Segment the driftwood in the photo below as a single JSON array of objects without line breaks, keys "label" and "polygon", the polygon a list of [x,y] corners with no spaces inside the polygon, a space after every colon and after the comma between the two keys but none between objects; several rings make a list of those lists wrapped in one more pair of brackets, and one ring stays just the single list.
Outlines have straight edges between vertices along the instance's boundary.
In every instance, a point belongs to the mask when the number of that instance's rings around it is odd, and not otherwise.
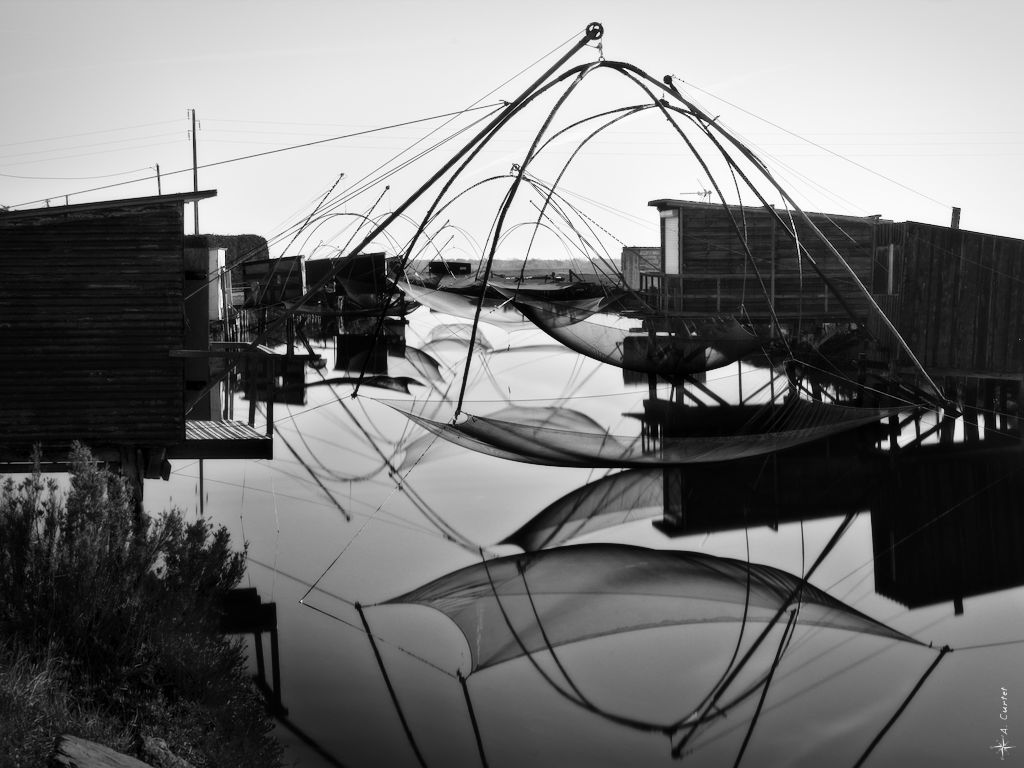
[{"label": "driftwood", "polygon": [[64,735],[58,738],[54,754],[50,762],[51,768],[154,768],[148,764],[99,744],[70,735]]},{"label": "driftwood", "polygon": [[193,768],[189,762],[173,754],[163,739],[145,738],[142,742],[142,752],[151,763],[147,763],[115,751],[103,745],[70,735],[62,735],[57,741],[54,754],[50,762],[51,768]]}]

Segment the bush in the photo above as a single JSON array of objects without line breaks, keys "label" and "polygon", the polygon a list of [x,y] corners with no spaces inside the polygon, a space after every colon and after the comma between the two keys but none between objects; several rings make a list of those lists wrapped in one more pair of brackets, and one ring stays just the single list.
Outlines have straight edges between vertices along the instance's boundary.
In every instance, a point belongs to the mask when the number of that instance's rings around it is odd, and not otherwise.
[{"label": "bush", "polygon": [[[99,711],[112,720],[111,733],[131,727],[138,736],[164,737],[176,752],[196,765],[278,765],[281,751],[269,734],[270,724],[259,697],[245,673],[244,648],[217,634],[217,598],[239,583],[245,570],[245,552],[233,552],[228,532],[200,518],[187,523],[181,510],[167,511],[155,519],[136,511],[128,483],[95,462],[87,448],[76,444],[70,456],[70,489],[64,500],[55,481],[44,479],[38,470],[17,485],[8,477],[0,488],[0,627],[3,631],[0,664],[41,665],[48,676],[56,667],[81,708]],[[58,727],[41,716],[40,728]]]}]

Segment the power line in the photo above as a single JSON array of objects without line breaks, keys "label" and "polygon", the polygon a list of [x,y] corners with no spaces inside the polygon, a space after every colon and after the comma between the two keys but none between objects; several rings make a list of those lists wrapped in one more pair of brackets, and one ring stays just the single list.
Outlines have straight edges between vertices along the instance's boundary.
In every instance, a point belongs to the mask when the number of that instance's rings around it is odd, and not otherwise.
[{"label": "power line", "polygon": [[71,134],[55,137],[25,140],[21,141],[4,143],[0,144],[0,148],[5,147],[22,145],[36,143],[43,143],[51,141],[57,141],[69,138],[76,138],[86,136],[95,135],[139,128],[151,127],[170,124],[178,122],[178,119],[171,120],[114,128],[95,131]]},{"label": "power line", "polygon": [[89,180],[94,179],[109,178],[148,171],[152,170],[152,165],[147,167],[114,173],[95,176],[63,177],[29,176],[0,173],[0,177],[30,180]]},{"label": "power line", "polygon": [[[124,151],[129,150],[136,150],[162,146],[167,146],[173,144],[173,141],[163,141],[153,143],[80,153],[71,155],[66,155],[58,157],[40,158],[29,160],[24,160],[12,163],[4,163],[8,167],[60,161]],[[52,197],[60,197],[79,193],[62,193],[49,196]]]},{"label": "power line", "polygon": [[[403,122],[300,144],[199,165],[196,169],[204,169],[307,147],[406,126],[454,116],[470,111],[495,108],[501,103],[471,107],[467,109]],[[10,206],[9,208],[14,209],[45,202],[49,199],[84,194],[139,182],[155,179],[155,174],[144,178],[120,182],[67,193],[55,194],[42,198]],[[162,173],[162,177],[184,173],[191,173],[194,169],[190,167]]]},{"label": "power line", "polygon": [[[177,131],[117,139],[106,141],[40,150],[34,150],[26,152],[0,156],[0,160],[4,160],[32,155],[37,155],[54,152],[58,152],[119,144],[146,140],[156,138],[161,138],[180,135]],[[41,160],[34,160],[22,162],[38,162]],[[53,159],[65,159],[62,157]],[[50,158],[42,158],[44,161]]]}]

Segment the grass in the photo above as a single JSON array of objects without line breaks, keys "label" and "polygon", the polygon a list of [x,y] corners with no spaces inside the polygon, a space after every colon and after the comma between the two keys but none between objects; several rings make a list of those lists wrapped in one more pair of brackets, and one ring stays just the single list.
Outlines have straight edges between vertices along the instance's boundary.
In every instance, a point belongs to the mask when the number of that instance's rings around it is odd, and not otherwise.
[{"label": "grass", "polygon": [[143,737],[164,738],[174,752],[197,767],[280,766],[281,748],[269,734],[271,725],[259,695],[246,674],[244,648],[217,633],[219,595],[238,584],[245,570],[245,552],[234,551],[227,531],[201,518],[187,522],[181,510],[171,510],[153,518],[137,512],[126,483],[93,460],[87,448],[77,445],[70,456],[70,488],[66,495],[37,471],[17,485],[9,477],[0,487],[0,768],[44,765],[57,736],[67,732],[134,755]]}]

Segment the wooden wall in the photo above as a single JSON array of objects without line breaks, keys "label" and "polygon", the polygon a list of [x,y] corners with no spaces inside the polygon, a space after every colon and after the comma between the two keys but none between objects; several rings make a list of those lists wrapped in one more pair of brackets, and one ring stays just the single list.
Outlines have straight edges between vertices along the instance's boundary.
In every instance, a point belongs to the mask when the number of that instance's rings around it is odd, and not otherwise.
[{"label": "wooden wall", "polygon": [[1019,543],[1024,533],[1024,519],[1020,514],[1020,500],[1024,490],[1019,446],[1003,450],[973,450],[963,446],[927,446],[897,457],[887,475],[876,482],[879,494],[870,508],[876,592],[912,608],[1008,589],[1024,584],[1024,562],[1019,555]]},{"label": "wooden wall", "polygon": [[621,263],[620,270],[628,287],[634,290],[639,290],[641,286],[640,274],[643,272],[660,271],[661,259],[661,246],[624,246],[621,253]]},{"label": "wooden wall", "polygon": [[236,280],[235,285],[245,286],[246,306],[256,306],[276,304],[286,300],[293,300],[301,297],[305,289],[303,256],[284,256],[276,259],[245,261],[233,269],[233,276]]},{"label": "wooden wall", "polygon": [[[681,301],[686,312],[735,312],[742,304],[752,316],[767,317],[769,303],[764,290],[771,296],[777,313],[784,318],[804,317],[821,321],[846,321],[850,316],[806,259],[798,259],[795,241],[770,212],[760,208],[746,208],[681,201],[654,201],[662,209],[676,208],[682,217],[681,246],[683,279]],[[811,212],[810,218],[851,266],[861,280],[870,288],[877,221],[874,217],[829,216]],[[799,240],[860,319],[868,315],[868,301],[840,261],[830,253],[807,224],[797,221],[796,229]],[[745,238],[765,287],[761,288],[736,229],[730,220],[730,214]],[[786,212],[778,212],[785,222],[790,221]]]},{"label": "wooden wall", "polygon": [[36,441],[55,448],[77,439],[96,447],[107,445],[168,445],[184,440],[182,361],[169,357],[169,350],[183,346],[183,202],[151,200],[146,205],[74,206],[0,216],[0,415],[2,452],[13,458]]},{"label": "wooden wall", "polygon": [[1010,375],[1019,377],[1024,369],[1024,240],[996,236],[912,222],[894,225],[891,238],[896,248],[896,272],[899,288],[897,327],[928,370],[940,374]]}]

